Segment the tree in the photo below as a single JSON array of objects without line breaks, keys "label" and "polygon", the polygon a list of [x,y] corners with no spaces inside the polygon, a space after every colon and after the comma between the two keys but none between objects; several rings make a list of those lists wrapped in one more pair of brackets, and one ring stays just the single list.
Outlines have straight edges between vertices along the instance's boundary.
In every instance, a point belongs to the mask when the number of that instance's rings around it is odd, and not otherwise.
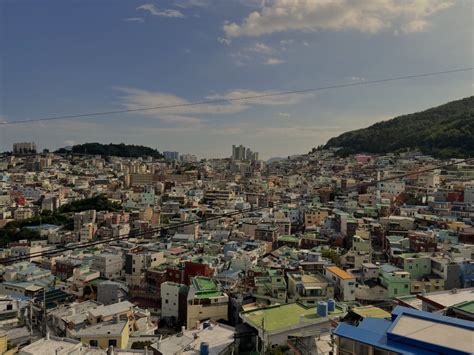
[{"label": "tree", "polygon": [[331,249],[323,249],[321,253],[322,257],[330,259],[333,263],[339,266],[340,266],[340,256],[335,250]]}]

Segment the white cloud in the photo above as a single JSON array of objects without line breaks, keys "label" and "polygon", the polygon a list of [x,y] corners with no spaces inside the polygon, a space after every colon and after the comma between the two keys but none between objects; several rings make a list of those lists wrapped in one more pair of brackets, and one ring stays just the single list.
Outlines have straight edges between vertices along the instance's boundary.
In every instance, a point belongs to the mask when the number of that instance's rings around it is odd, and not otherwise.
[{"label": "white cloud", "polygon": [[160,121],[164,122],[165,123],[182,124],[193,125],[197,125],[201,124],[202,121],[198,118],[194,117],[179,115],[160,115],[159,117]]},{"label": "white cloud", "polygon": [[127,109],[133,110],[142,108],[159,107],[167,106],[166,108],[144,111],[139,111],[136,113],[155,118],[165,123],[202,125],[202,120],[193,116],[216,114],[235,114],[249,109],[255,106],[265,106],[288,105],[296,104],[311,96],[311,94],[297,95],[287,95],[267,96],[278,93],[274,91],[234,90],[221,94],[215,93],[206,97],[205,100],[210,101],[218,101],[195,105],[186,99],[172,94],[161,92],[154,92],[135,88],[125,87],[115,88],[124,94],[120,99],[123,106]]},{"label": "white cloud", "polygon": [[269,46],[263,43],[259,42],[257,42],[256,44],[249,48],[249,52],[250,51],[262,54],[269,54],[273,52],[273,49]]},{"label": "white cloud", "polygon": [[227,38],[232,38],[244,36],[256,36],[292,30],[310,32],[321,30],[356,30],[361,32],[372,33],[391,28],[400,29],[405,33],[416,32],[424,30],[429,26],[429,19],[432,15],[448,8],[454,4],[454,0],[330,0],[274,0],[258,11],[251,12],[241,23],[226,23],[223,28]]},{"label": "white cloud", "polygon": [[167,9],[161,10],[157,8],[154,4],[148,3],[149,4],[144,4],[136,8],[137,10],[141,10],[148,11],[151,15],[155,16],[173,18],[184,18],[185,16],[183,13],[178,10],[172,9]]},{"label": "white cloud", "polygon": [[124,18],[123,21],[128,22],[135,22],[142,23],[144,22],[144,18],[140,17],[130,17],[128,18]]},{"label": "white cloud", "polygon": [[5,116],[1,115],[0,116],[0,123],[7,123],[7,120]]},{"label": "white cloud", "polygon": [[211,4],[211,0],[176,0],[173,2],[174,6],[182,8],[201,7],[205,7],[210,5]]},{"label": "white cloud", "polygon": [[284,112],[278,112],[278,116],[285,118],[288,118],[292,116],[288,113]]},{"label": "white cloud", "polygon": [[350,77],[346,77],[346,79],[351,81],[362,82],[367,80],[366,78],[358,76],[348,76]]},{"label": "white cloud", "polygon": [[277,65],[285,63],[286,62],[282,60],[277,58],[269,58],[263,63],[266,65]]},{"label": "white cloud", "polygon": [[231,41],[229,39],[221,37],[218,37],[217,39],[219,43],[226,45],[230,45]]}]

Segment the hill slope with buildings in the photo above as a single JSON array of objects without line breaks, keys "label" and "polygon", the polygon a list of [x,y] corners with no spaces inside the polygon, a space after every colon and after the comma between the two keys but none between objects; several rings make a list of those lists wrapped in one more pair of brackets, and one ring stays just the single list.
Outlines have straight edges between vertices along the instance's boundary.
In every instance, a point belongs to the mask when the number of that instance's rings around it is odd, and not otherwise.
[{"label": "hill slope with buildings", "polygon": [[451,102],[446,104],[420,112],[397,117],[390,120],[377,123],[367,128],[347,132],[328,141],[324,148],[341,147],[340,154],[345,155],[362,152],[369,153],[384,153],[400,151],[411,149],[418,149],[427,154],[442,158],[453,157],[469,157],[474,155],[474,96]]}]

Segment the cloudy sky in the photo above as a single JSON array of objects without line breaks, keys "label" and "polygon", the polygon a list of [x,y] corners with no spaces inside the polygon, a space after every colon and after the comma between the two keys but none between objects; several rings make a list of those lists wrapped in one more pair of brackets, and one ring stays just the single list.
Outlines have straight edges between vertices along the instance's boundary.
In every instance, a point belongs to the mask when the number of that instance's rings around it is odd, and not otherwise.
[{"label": "cloudy sky", "polygon": [[[100,111],[178,104],[204,100],[236,98],[280,91],[296,90],[468,67],[473,64],[473,0],[0,0],[0,120],[7,121]],[[244,144],[261,153],[264,158],[303,153],[341,133],[402,114],[421,110],[473,94],[472,71],[435,77],[332,90],[310,94],[257,99],[89,118],[0,126],[0,150],[10,150],[14,141],[34,141],[42,148],[56,148],[70,144],[96,141],[141,144],[164,150],[173,150],[205,157],[230,155],[232,144]]]}]

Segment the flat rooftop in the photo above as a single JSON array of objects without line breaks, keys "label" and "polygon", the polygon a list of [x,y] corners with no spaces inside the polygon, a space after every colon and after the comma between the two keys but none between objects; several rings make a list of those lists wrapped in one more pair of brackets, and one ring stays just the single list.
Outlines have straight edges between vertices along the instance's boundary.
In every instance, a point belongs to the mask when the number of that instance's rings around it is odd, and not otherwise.
[{"label": "flat rooftop", "polygon": [[472,329],[468,329],[448,324],[439,323],[431,321],[432,320],[423,319],[408,315],[402,315],[393,328],[391,333],[398,336],[432,344],[436,344],[450,349],[454,349],[470,353],[474,348],[474,341]]},{"label": "flat rooftop", "polygon": [[443,291],[431,293],[424,295],[419,294],[418,297],[423,300],[427,300],[435,303],[442,306],[444,308],[459,304],[465,302],[470,301],[474,301],[474,288],[467,288],[465,289],[457,289],[454,293],[451,289],[451,291]]},{"label": "flat rooftop", "polygon": [[[293,303],[291,304],[279,305],[256,309],[241,313],[241,317],[250,324],[257,328],[262,328],[262,323],[265,331],[271,331],[288,328],[302,323],[302,315],[304,318],[304,323],[310,323],[325,319],[325,318],[317,315],[316,307],[308,308],[298,303]],[[334,312],[329,313],[329,318],[336,316],[342,315],[343,311],[336,307]]]},{"label": "flat rooftop", "polygon": [[388,319],[391,318],[391,313],[387,312],[380,308],[370,305],[369,306],[357,307],[352,309],[352,312],[362,317],[380,318],[384,318]]},{"label": "flat rooftop", "polygon": [[79,342],[71,339],[52,338],[48,339],[47,338],[43,338],[29,345],[22,349],[23,351],[37,355],[48,355],[53,354],[57,351],[64,352],[64,353],[73,351],[73,349],[78,348]]}]

